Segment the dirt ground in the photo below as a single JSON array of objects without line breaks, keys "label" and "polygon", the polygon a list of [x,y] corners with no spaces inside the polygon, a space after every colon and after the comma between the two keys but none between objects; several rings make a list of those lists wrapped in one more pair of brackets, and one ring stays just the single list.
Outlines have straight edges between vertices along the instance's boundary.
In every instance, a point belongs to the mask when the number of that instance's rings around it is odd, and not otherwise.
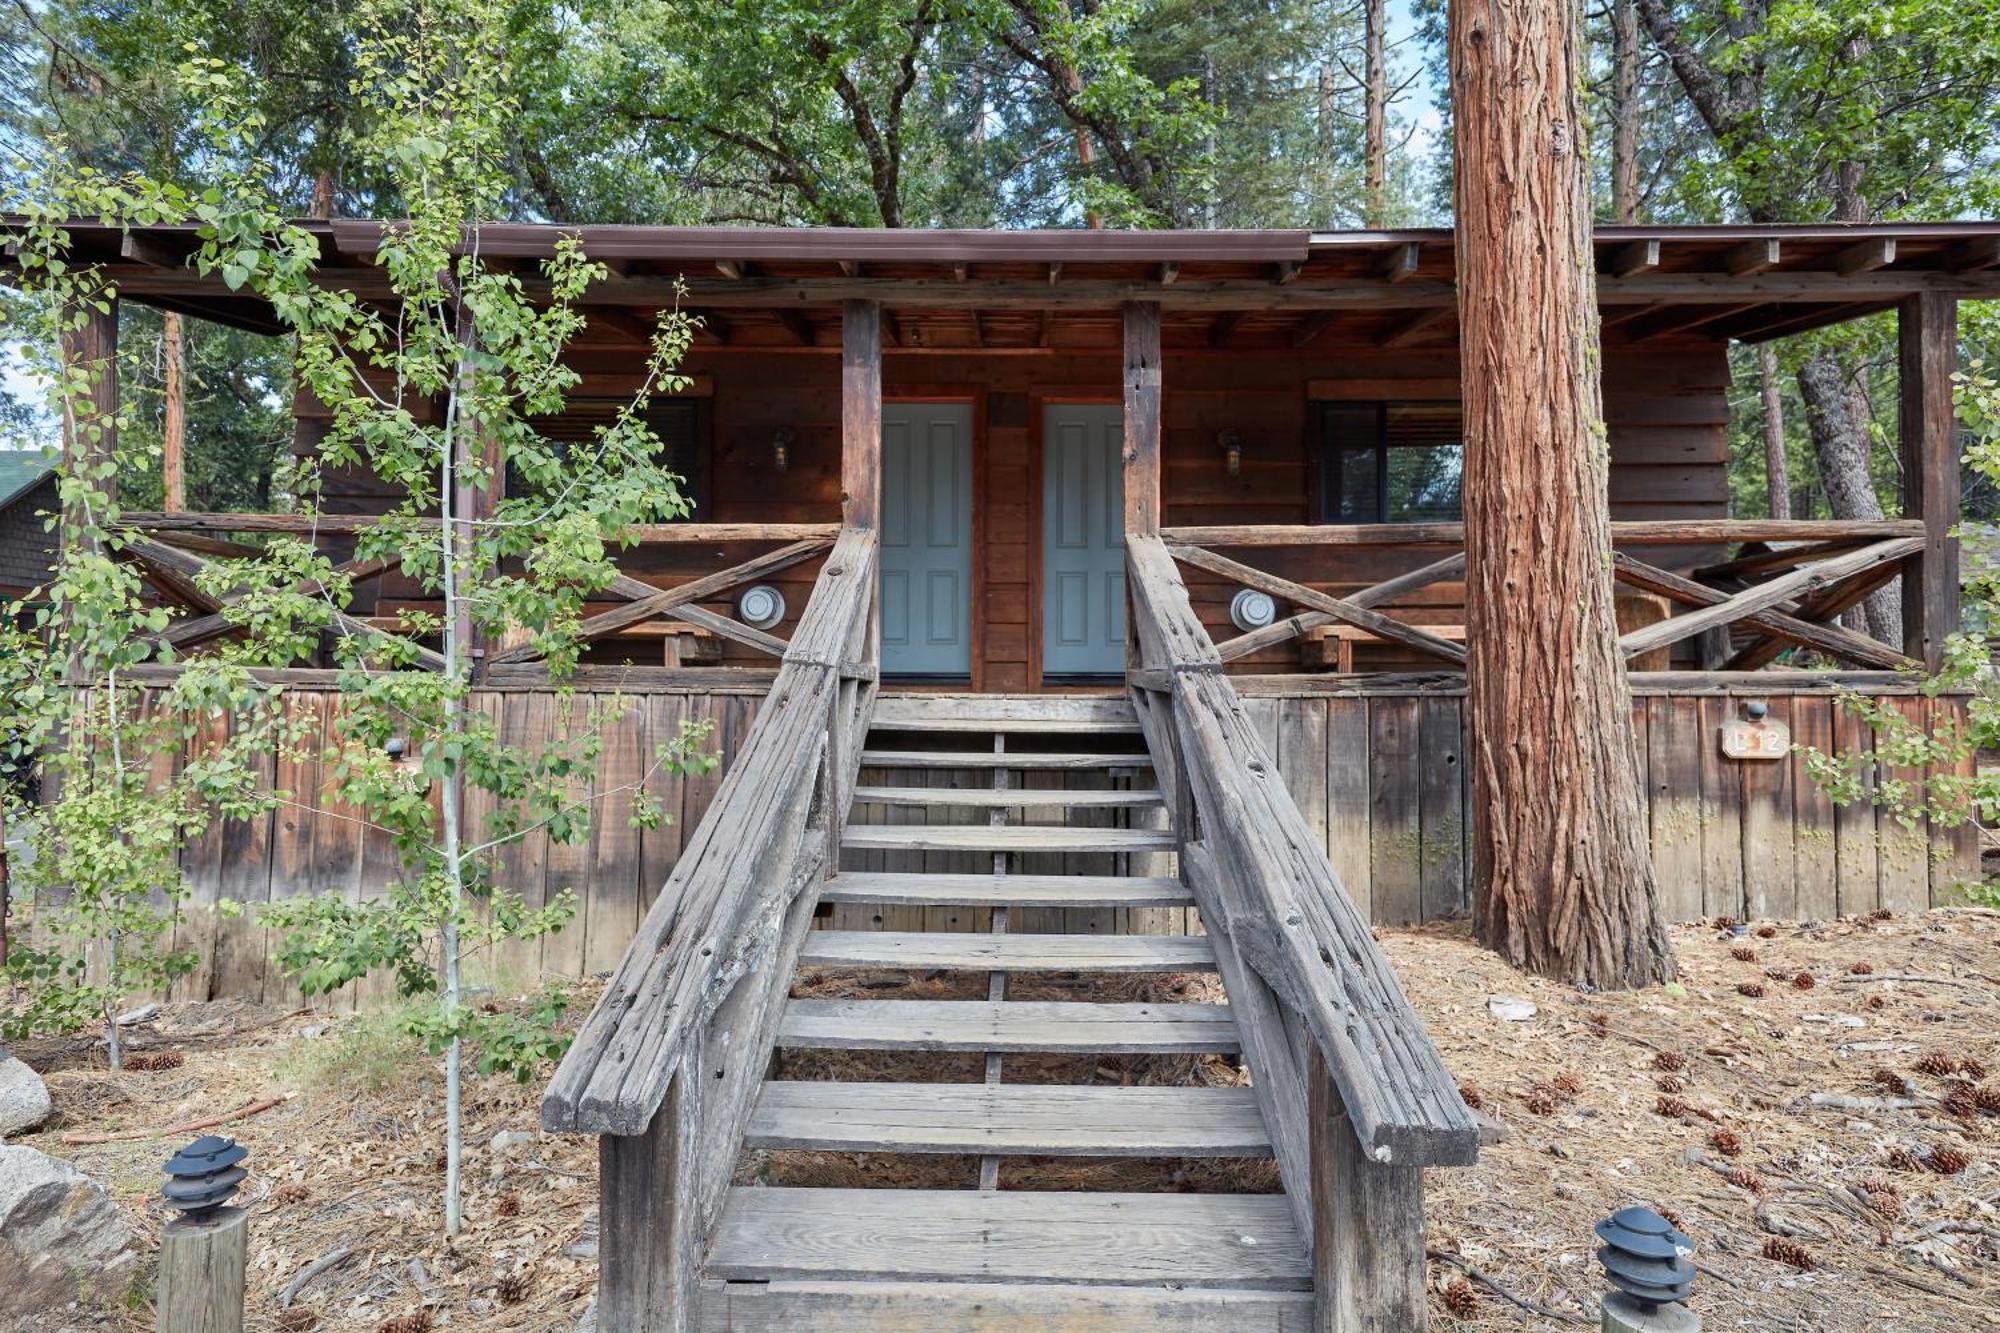
[{"label": "dirt ground", "polygon": [[[1508,1135],[1473,1168],[1430,1173],[1428,1207],[1435,1331],[1596,1328],[1592,1222],[1635,1201],[1672,1211],[1694,1241],[1702,1270],[1694,1300],[1708,1330],[1910,1333],[2000,1328],[2000,914],[1964,909],[1911,918],[1763,925],[1740,938],[1708,925],[1677,930],[1681,983],[1633,994],[1591,995],[1516,975],[1456,927],[1382,932],[1383,944],[1455,1073]],[[435,1061],[410,1048],[382,1021],[223,1004],[171,1007],[135,1033],[134,1046],[172,1067],[112,1074],[89,1042],[27,1044],[16,1052],[44,1072],[59,1111],[52,1125],[19,1141],[66,1157],[110,1188],[150,1242],[164,1218],[154,1201],[166,1148],[195,1134],[66,1145],[64,1135],[169,1127],[288,1093],[282,1104],[221,1128],[251,1149],[251,1330],[571,1330],[590,1303],[595,1281],[595,1153],[590,1141],[535,1133],[538,1087],[474,1079],[468,1092],[465,1231],[452,1246],[438,1236],[442,1085]],[[1016,1188],[1272,1189],[1268,1163],[1030,1162],[1012,1166],[1004,1183]],[[746,1156],[738,1176],[770,1183],[971,1183],[973,1161],[784,1153]],[[1053,1060],[1035,1076],[1102,1082],[1238,1082],[1241,1072],[1219,1058]],[[1213,981],[1198,977],[1115,982],[1113,996],[1054,976],[1015,989],[1018,996],[1210,998]],[[811,978],[812,993],[955,994],[949,981],[874,973]],[[912,1077],[919,1071],[893,1056],[794,1058],[787,1076]],[[144,1305],[114,1312],[63,1311],[36,1329],[152,1329]],[[1494,995],[1529,1001],[1537,1012],[1521,1021],[1489,1012]]]}]

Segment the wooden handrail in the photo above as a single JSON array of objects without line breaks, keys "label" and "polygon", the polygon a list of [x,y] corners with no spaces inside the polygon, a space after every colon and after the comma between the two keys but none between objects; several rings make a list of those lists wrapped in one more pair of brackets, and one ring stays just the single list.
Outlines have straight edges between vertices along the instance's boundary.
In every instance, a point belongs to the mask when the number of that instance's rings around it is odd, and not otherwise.
[{"label": "wooden handrail", "polygon": [[[1336,1086],[1364,1158],[1383,1166],[1461,1165],[1477,1158],[1478,1126],[1359,912],[1354,907],[1251,727],[1165,545],[1154,537],[1128,534],[1126,545],[1139,654],[1132,692],[1156,756],[1171,753],[1161,777],[1182,809],[1181,834],[1201,843],[1190,880],[1210,934],[1221,937],[1305,1030]],[[1285,1095],[1284,1087],[1252,1068],[1257,1082],[1272,1083],[1271,1095]]]},{"label": "wooden handrail", "polygon": [[[327,534],[354,534],[386,522],[382,515],[326,514],[320,515],[174,511],[125,511],[120,517],[120,527],[145,532]],[[691,544],[745,542],[789,542],[816,538],[830,544],[841,532],[839,523],[685,523],[633,525],[620,534],[623,539],[641,545]],[[435,526],[438,520],[399,518],[395,521],[420,527]]]},{"label": "wooden handrail", "polygon": [[[1676,520],[1613,521],[1611,525],[1614,542],[1621,545],[1718,545],[1744,542],[1843,541],[1875,541],[1925,535],[1921,519],[1843,520],[1686,519]],[[1464,525],[1458,521],[1429,523],[1343,524],[1205,525],[1162,528],[1159,536],[1170,545],[1213,547],[1311,547],[1456,548],[1464,545]]]},{"label": "wooden handrail", "polygon": [[[858,766],[857,732],[865,729],[873,705],[874,682],[854,677],[852,665],[873,662],[872,616],[876,539],[872,532],[849,528],[834,546],[751,731],[617,971],[556,1072],[541,1105],[546,1128],[622,1136],[644,1135],[667,1099],[669,1087],[699,1055],[703,1033],[742,978],[790,972],[776,957],[795,895],[837,860],[837,839]],[[741,1046],[730,1055],[744,1074],[758,1053]]]}]

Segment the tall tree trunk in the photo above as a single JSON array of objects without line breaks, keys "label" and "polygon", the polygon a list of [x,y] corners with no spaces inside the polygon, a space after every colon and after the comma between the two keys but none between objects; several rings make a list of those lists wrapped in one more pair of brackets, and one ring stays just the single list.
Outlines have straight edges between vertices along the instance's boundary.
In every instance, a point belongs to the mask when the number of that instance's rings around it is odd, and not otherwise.
[{"label": "tall tree trunk", "polygon": [[336,181],[331,169],[323,168],[316,173],[308,208],[310,217],[325,220],[333,216],[336,199]]},{"label": "tall tree trunk", "polygon": [[1581,985],[1634,988],[1673,975],[1673,956],[1650,862],[1628,686],[1616,639],[1612,581],[1605,555],[1611,544],[1580,73],[1581,15],[1576,3],[1525,5],[1516,0],[1451,0],[1449,46],[1454,130],[1458,273],[1466,440],[1464,491],[1476,921],[1487,943],[1517,965]]},{"label": "tall tree trunk", "polygon": [[[1830,510],[1836,518],[1873,520],[1885,517],[1873,484],[1870,466],[1872,446],[1867,405],[1857,373],[1849,371],[1834,348],[1822,348],[1801,365],[1797,378]],[[1881,641],[1901,645],[1903,632],[1900,588],[1892,582],[1869,597],[1862,607],[1866,631]]]},{"label": "tall tree trunk", "polygon": [[1386,177],[1387,157],[1386,134],[1387,77],[1386,58],[1386,0],[1364,0],[1364,44],[1365,120],[1364,169],[1365,226],[1379,228],[1386,225]]},{"label": "tall tree trunk", "polygon": [[164,416],[162,434],[162,466],[165,510],[172,512],[186,510],[184,454],[186,401],[184,367],[184,334],[181,316],[167,311],[163,316],[163,384]]},{"label": "tall tree trunk", "polygon": [[1791,511],[1782,398],[1779,387],[1776,355],[1768,342],[1758,346],[1758,359],[1769,517],[1778,520],[1790,520]]},{"label": "tall tree trunk", "polygon": [[1612,164],[1614,216],[1619,225],[1633,225],[1637,220],[1638,198],[1638,12],[1636,0],[1614,0],[1613,83],[1613,143]]}]

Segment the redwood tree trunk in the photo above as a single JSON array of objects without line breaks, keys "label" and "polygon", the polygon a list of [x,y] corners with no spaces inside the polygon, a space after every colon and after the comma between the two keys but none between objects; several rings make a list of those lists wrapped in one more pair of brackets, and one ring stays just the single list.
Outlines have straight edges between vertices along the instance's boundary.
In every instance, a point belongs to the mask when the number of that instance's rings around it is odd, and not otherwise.
[{"label": "redwood tree trunk", "polygon": [[1637,220],[1638,192],[1638,16],[1636,0],[1613,0],[1613,144],[1612,163],[1614,218],[1621,225],[1633,225]]},{"label": "redwood tree trunk", "polygon": [[1488,944],[1517,965],[1581,985],[1632,988],[1671,976],[1674,962],[1650,862],[1625,669],[1616,645],[1607,477],[1579,67],[1582,21],[1575,1],[1450,0],[1450,53],[1456,156],[1457,253],[1466,439],[1464,490],[1476,920]]},{"label": "redwood tree trunk", "polygon": [[1386,172],[1387,168],[1386,113],[1388,77],[1386,63],[1386,0],[1364,0],[1364,188],[1365,226],[1379,228],[1386,225]]}]

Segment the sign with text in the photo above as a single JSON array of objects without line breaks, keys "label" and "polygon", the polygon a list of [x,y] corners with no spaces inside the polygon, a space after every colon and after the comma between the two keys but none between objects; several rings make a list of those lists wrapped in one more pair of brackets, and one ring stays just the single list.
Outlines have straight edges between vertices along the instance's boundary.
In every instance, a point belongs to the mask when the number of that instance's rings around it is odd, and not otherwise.
[{"label": "sign with text", "polygon": [[1788,724],[1766,718],[1759,720],[1734,719],[1724,722],[1720,729],[1721,748],[1725,757],[1738,760],[1776,760],[1785,758],[1789,753],[1791,745]]}]

